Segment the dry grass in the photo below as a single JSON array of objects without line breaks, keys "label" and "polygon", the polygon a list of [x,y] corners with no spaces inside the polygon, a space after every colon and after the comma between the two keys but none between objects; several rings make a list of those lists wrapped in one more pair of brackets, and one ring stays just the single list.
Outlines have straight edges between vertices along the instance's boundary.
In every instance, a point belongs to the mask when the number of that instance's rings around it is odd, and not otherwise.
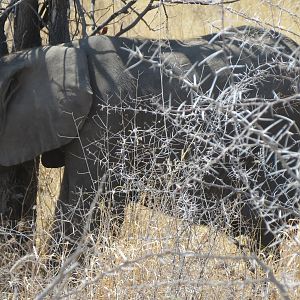
[{"label": "dry grass", "polygon": [[[126,219],[119,238],[111,242],[110,246],[104,249],[96,248],[83,266],[78,268],[61,282],[48,299],[57,299],[65,294],[66,299],[245,299],[281,299],[274,283],[264,287],[263,281],[269,276],[257,265],[254,272],[249,271],[249,262],[243,259],[240,251],[233,244],[225,234],[211,227],[195,226],[137,204],[127,207]],[[33,299],[54,277],[54,272],[50,269],[46,268],[43,244],[48,227],[54,200],[56,196],[54,192],[59,182],[58,177],[59,171],[45,170],[41,171],[41,178],[47,178],[46,190],[41,191],[48,200],[43,202],[39,209],[38,224],[36,239],[39,245],[35,251],[30,250],[25,258],[13,251],[13,246],[7,244],[1,250],[1,281],[2,299],[13,299],[13,290],[18,299]],[[267,262],[268,267],[274,271],[276,278],[289,286],[289,294],[292,299],[299,299],[300,262],[299,257],[299,244],[291,238],[286,240],[282,245],[282,259],[276,263],[272,261]],[[242,242],[247,242],[243,237]]]},{"label": "dry grass", "polygon": [[[58,295],[62,296],[62,290],[71,294],[66,296],[67,299],[266,299],[281,299],[278,290],[273,283],[265,287],[262,282],[269,274],[256,265],[255,272],[249,271],[249,265],[241,256],[241,252],[235,247],[225,234],[216,229],[192,225],[138,205],[132,205],[127,209],[126,220],[119,238],[110,244],[107,249],[95,250],[84,267],[80,267],[54,289],[54,294],[48,298],[53,300]],[[150,13],[147,20],[155,30],[150,30],[142,23],[127,34],[129,36],[140,36],[152,38],[190,38],[215,31],[224,25],[229,26],[243,24],[262,24],[276,28],[284,28],[289,35],[299,40],[299,15],[300,1],[291,0],[269,1],[253,0],[240,2],[231,5],[223,12],[219,6],[178,6],[167,7],[168,17],[167,21],[163,9]],[[47,231],[52,221],[54,203],[58,194],[61,178],[62,170],[42,170],[40,176],[40,189],[38,201],[38,220],[35,240],[36,248],[31,249],[25,258],[18,254],[12,241],[0,246],[0,285],[1,299],[32,299],[53,279],[54,273],[44,266],[44,250]],[[287,285],[291,299],[300,299],[300,268],[298,236],[286,239],[282,246],[282,259],[278,262],[267,262],[270,269],[274,271],[276,278]],[[113,35],[120,28],[121,23],[128,24],[128,17],[109,27],[109,34]],[[103,6],[107,8],[112,1],[98,1]],[[139,1],[141,6],[144,1]]]},{"label": "dry grass", "polygon": [[[262,283],[268,276],[267,272],[256,265],[253,272],[249,270],[249,262],[243,259],[241,253],[224,233],[211,227],[195,226],[137,204],[127,207],[126,219],[119,238],[114,241],[105,249],[96,247],[82,267],[78,267],[72,274],[59,283],[49,299],[55,299],[64,294],[67,299],[213,299],[280,299],[278,291],[274,284],[266,286]],[[29,257],[23,261],[9,272],[8,280],[18,287],[18,299],[31,299],[53,279],[54,273],[44,267],[43,254],[37,258]],[[279,262],[267,261],[266,265],[274,272],[276,278],[288,286],[291,299],[299,299],[300,261],[298,256],[300,244],[288,238],[282,245],[282,257]],[[243,238],[241,242],[245,243],[247,239]]]},{"label": "dry grass", "polygon": [[[162,7],[158,10],[151,11],[145,18],[146,22],[141,22],[126,34],[129,37],[164,38],[187,39],[218,31],[220,28],[247,24],[268,27],[279,30],[280,29],[295,38],[299,39],[300,34],[299,25],[300,3],[295,0],[252,0],[250,1],[242,1],[225,6],[223,10],[221,6],[183,5],[176,5],[166,4],[165,9]],[[110,13],[118,10],[121,6],[121,1],[117,1],[105,0],[96,2],[96,8],[98,11],[96,19],[100,21],[105,20]],[[119,19],[108,28],[108,34],[113,35],[130,23],[135,16],[131,14]],[[138,0],[138,11],[142,11],[148,0]],[[89,3],[87,0],[84,2]]]},{"label": "dry grass", "polygon": [[[280,299],[280,295],[274,284],[265,287],[263,283],[268,276],[266,272],[256,265],[253,272],[249,270],[249,262],[242,257],[241,252],[232,242],[225,233],[212,227],[195,226],[137,204],[130,205],[127,209],[125,222],[119,237],[115,240],[105,249],[101,247],[94,249],[92,254],[85,263],[84,268],[80,267],[60,284],[49,299],[61,296],[62,290],[68,295],[66,299],[80,299],[84,298],[93,299],[225,299]],[[288,286],[291,299],[299,299],[300,261],[298,236],[294,237],[291,232],[291,238],[287,238],[281,247],[281,260],[275,263],[271,260],[266,262],[269,269],[274,271],[276,278]],[[19,278],[19,283],[22,288],[22,299],[33,298],[45,284],[45,279],[50,280],[54,275],[43,267],[43,253],[34,264],[35,268],[30,267],[31,263],[24,268],[28,273],[28,277]],[[41,173],[42,178],[47,178],[46,182],[47,189],[42,191],[49,204],[45,205],[46,200],[39,211],[40,224],[36,239],[44,241],[44,234],[50,224],[44,220],[52,210],[51,203],[55,202],[55,194],[59,181],[60,170],[49,170],[44,169]],[[246,243],[247,239],[242,237],[241,242]],[[20,268],[15,274],[20,275]],[[42,238],[38,239],[41,232]]]}]

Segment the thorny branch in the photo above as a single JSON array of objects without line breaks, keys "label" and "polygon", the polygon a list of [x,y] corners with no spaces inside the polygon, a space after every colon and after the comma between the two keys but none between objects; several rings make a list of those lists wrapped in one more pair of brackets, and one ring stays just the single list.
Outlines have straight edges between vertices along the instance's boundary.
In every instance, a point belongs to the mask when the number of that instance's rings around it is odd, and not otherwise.
[{"label": "thorny branch", "polygon": [[[299,176],[300,155],[288,145],[298,146],[292,135],[300,135],[299,128],[292,118],[279,118],[268,126],[269,131],[259,125],[264,120],[264,113],[270,110],[293,109],[299,98],[299,94],[286,98],[263,99],[257,98],[242,99],[240,95],[247,90],[247,85],[255,80],[259,81],[265,75],[259,69],[255,74],[256,78],[249,74],[245,74],[236,89],[231,87],[223,90],[217,98],[213,98],[210,93],[200,94],[201,86],[206,79],[199,80],[189,77],[196,65],[179,75],[174,74],[167,64],[158,59],[160,48],[156,50],[150,58],[143,55],[143,49],[128,49],[132,58],[138,58],[137,64],[128,64],[127,72],[138,66],[142,61],[148,63],[150,68],[158,68],[171,80],[177,80],[182,83],[182,88],[188,90],[194,101],[190,106],[184,103],[178,108],[161,106],[153,98],[145,107],[145,101],[137,100],[134,107],[126,107],[102,106],[108,111],[129,110],[133,113],[150,113],[169,122],[174,127],[174,136],[163,135],[158,127],[154,126],[145,131],[135,128],[128,134],[120,133],[120,139],[123,143],[120,155],[123,159],[112,169],[124,179],[124,191],[142,191],[148,194],[149,198],[162,198],[165,204],[177,202],[177,207],[172,207],[174,215],[178,215],[188,222],[193,222],[196,214],[201,214],[197,218],[205,217],[206,211],[200,211],[195,202],[196,197],[210,210],[211,216],[219,215],[221,225],[228,225],[233,217],[232,197],[237,198],[236,205],[250,203],[261,217],[268,219],[269,230],[278,235],[281,243],[282,232],[290,226],[285,223],[285,218],[292,213],[299,218],[300,174]],[[188,284],[202,286],[258,284],[269,282],[276,286],[282,298],[289,299],[286,286],[279,281],[271,269],[255,257],[246,258],[253,259],[264,271],[265,277],[258,280],[215,281],[189,280],[158,281],[151,284],[134,285],[137,290],[161,285]],[[203,254],[166,251],[158,254],[150,254],[136,259],[128,260],[106,271],[102,270],[90,280],[83,280],[79,288],[66,295],[71,295],[104,278],[121,272],[132,266],[154,257],[162,259],[168,255],[225,261],[229,259],[244,260],[245,256],[212,256]],[[57,295],[61,294],[62,283],[79,265],[76,261],[85,249],[86,242],[83,238],[75,253],[64,263],[58,274],[35,299],[41,299],[52,293],[57,286]],[[172,154],[171,144],[176,142],[179,135],[185,140],[185,147],[180,161],[167,165],[161,172],[156,164],[156,156],[160,155],[167,158]],[[143,155],[136,155],[138,160],[129,172],[127,168],[129,153],[140,153],[141,137],[147,135],[157,144],[147,145],[149,152]],[[132,8],[136,1],[129,2],[96,28],[90,35],[95,35],[119,16]],[[229,194],[221,199],[192,193],[197,189],[204,190],[208,187],[227,190]],[[153,0],[146,7],[137,19],[116,35],[120,35],[134,27],[151,10],[158,7]],[[227,177],[233,179],[230,183],[219,180],[212,183],[204,180],[206,173],[216,177],[221,167],[226,170]],[[275,181],[280,177],[285,179],[285,185],[281,186],[272,194],[262,188],[266,181]],[[238,1],[177,1],[167,0],[162,3],[200,4],[204,5],[233,3]],[[5,21],[8,15],[22,0],[13,2],[2,12],[0,19]],[[247,20],[258,22],[257,20],[231,8],[223,8]],[[88,26],[84,20],[84,11],[78,10],[84,36]],[[253,158],[254,163],[251,169],[247,168],[243,158]],[[298,62],[292,58],[283,67],[293,68]],[[92,210],[99,199],[99,192],[103,192],[101,187],[95,194]],[[292,33],[278,25],[265,22],[265,24],[287,32]],[[196,145],[206,145],[197,148],[188,158],[188,151]],[[139,162],[150,161],[148,168],[140,168]],[[89,214],[84,232],[88,234],[88,225],[93,214]],[[269,133],[277,126],[281,131],[277,134]],[[227,127],[232,127],[235,135],[228,134]],[[258,185],[258,178],[264,176],[266,180]],[[222,51],[207,58],[212,61]],[[283,56],[280,49],[272,50]],[[18,262],[11,269],[11,273],[18,266]],[[238,64],[227,68],[239,68]],[[79,9],[80,0],[75,0]],[[103,147],[102,151],[108,155],[107,150]],[[246,199],[238,198],[242,193]],[[99,159],[95,154],[95,164]],[[280,200],[284,195],[286,202]],[[294,18],[298,15],[290,13]],[[217,203],[210,208],[212,202]],[[202,61],[197,66],[206,63]]]},{"label": "thorny branch", "polygon": [[61,267],[57,275],[47,286],[35,299],[38,300],[44,299],[47,295],[65,279],[67,275],[71,273],[79,266],[78,259],[85,251],[87,247],[86,244],[86,236],[88,235],[91,222],[94,215],[93,213],[95,210],[100,200],[101,195],[104,189],[104,183],[106,179],[105,174],[101,179],[100,185],[97,191],[95,191],[95,195],[90,208],[90,212],[87,218],[83,231],[82,237],[77,246],[76,251],[69,256]]},{"label": "thorny branch", "polygon": [[[71,291],[67,293],[62,297],[58,297],[59,294],[56,295],[55,299],[61,299],[75,295],[89,286],[102,280],[105,278],[122,272],[137,265],[137,266],[146,261],[154,258],[156,259],[163,260],[169,257],[177,257],[189,259],[198,259],[203,260],[212,259],[224,262],[225,261],[246,261],[250,260],[261,267],[265,273],[265,277],[257,280],[249,279],[251,280],[240,280],[232,281],[230,284],[234,286],[272,283],[279,291],[284,300],[289,300],[286,289],[277,279],[273,273],[258,257],[254,256],[244,257],[246,256],[225,256],[206,254],[202,254],[188,251],[184,252],[179,252],[168,250],[158,254],[152,253],[143,256],[136,259],[130,260],[125,258],[125,261],[110,270],[104,271],[98,274],[92,279],[83,281],[75,291]],[[136,285],[134,288],[138,290],[145,288],[157,287],[167,285],[167,286],[178,285],[178,284],[192,286],[192,285],[199,286],[228,286],[228,281],[216,280],[217,281],[198,280],[196,281],[175,280],[154,282],[150,284],[144,284]],[[35,300],[40,300],[44,297],[38,296]],[[46,297],[46,294],[42,295]]]}]

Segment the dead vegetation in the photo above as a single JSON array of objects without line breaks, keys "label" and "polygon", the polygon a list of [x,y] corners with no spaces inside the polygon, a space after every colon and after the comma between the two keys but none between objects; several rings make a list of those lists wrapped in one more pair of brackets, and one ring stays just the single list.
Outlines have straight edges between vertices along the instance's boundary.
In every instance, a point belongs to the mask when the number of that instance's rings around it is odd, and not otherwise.
[{"label": "dead vegetation", "polygon": [[[245,250],[238,249],[227,235],[218,228],[193,225],[186,221],[168,216],[156,210],[150,209],[138,204],[132,204],[127,209],[125,223],[118,238],[106,241],[105,246],[95,243],[94,247],[84,250],[89,253],[81,265],[75,261],[70,264],[57,275],[57,269],[48,267],[46,252],[47,248],[48,230],[51,225],[54,205],[58,194],[63,170],[49,170],[43,169],[40,173],[40,182],[37,211],[38,215],[35,233],[24,253],[17,241],[11,238],[0,244],[0,290],[2,299],[83,299],[246,299],[299,299],[300,295],[299,235],[294,232],[287,233],[281,245],[281,257],[280,261],[265,260],[255,257]],[[226,6],[215,6],[171,5],[149,12],[146,20],[128,32],[127,36],[141,36],[149,38],[189,38],[216,31],[224,27],[243,24],[259,25],[280,31],[300,41],[299,18],[300,5],[297,1],[287,0],[276,1],[258,0],[256,1],[242,1]],[[98,1],[95,8],[95,19],[98,24],[121,6],[118,1]],[[132,15],[124,15],[108,25],[108,35],[114,35],[131,22]],[[142,10],[146,1],[140,1],[136,10]],[[240,239],[241,244],[247,244],[248,239],[242,235]],[[98,241],[108,238],[104,231]],[[89,32],[93,30],[91,25]]]}]

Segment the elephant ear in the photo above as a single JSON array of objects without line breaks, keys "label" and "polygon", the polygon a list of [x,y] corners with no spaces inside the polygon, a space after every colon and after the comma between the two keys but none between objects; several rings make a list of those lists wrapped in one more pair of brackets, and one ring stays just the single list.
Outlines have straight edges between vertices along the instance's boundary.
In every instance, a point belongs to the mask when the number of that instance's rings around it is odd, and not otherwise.
[{"label": "elephant ear", "polygon": [[51,46],[39,48],[17,53],[0,59],[0,165],[5,166],[15,165],[30,160],[43,153],[60,147],[68,143],[78,135],[78,131],[81,127],[90,109],[92,102],[92,92],[90,86],[87,59],[85,54],[79,49],[62,46]]}]

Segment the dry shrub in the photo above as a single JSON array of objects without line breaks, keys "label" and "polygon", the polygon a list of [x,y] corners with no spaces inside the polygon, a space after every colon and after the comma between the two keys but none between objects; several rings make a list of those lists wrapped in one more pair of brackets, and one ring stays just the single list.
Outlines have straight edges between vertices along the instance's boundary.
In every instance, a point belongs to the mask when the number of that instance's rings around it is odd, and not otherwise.
[{"label": "dry shrub", "polygon": [[[0,287],[3,299],[32,299],[54,282],[54,288],[49,292],[48,299],[63,297],[70,299],[233,299],[279,299],[285,295],[280,290],[281,284],[287,290],[291,299],[299,299],[299,236],[292,233],[281,242],[281,258],[278,262],[263,260],[261,266],[249,259],[249,253],[244,254],[233,243],[225,233],[213,227],[198,226],[137,204],[132,204],[127,208],[126,219],[119,238],[108,242],[105,248],[101,245],[85,251],[90,252],[82,265],[70,264],[75,269],[71,272],[67,272],[58,280],[54,269],[49,268],[46,264],[47,241],[52,221],[53,211],[61,181],[61,170],[44,170],[40,171],[40,187],[38,201],[38,216],[35,241],[25,256],[18,251],[13,239],[0,244]],[[219,6],[167,5],[167,19],[163,8],[151,12],[147,17],[147,24],[141,23],[125,35],[153,38],[189,38],[216,31],[223,27],[244,24],[260,25],[279,29],[299,41],[299,1],[277,1],[257,0],[255,1],[241,1],[223,8]],[[110,1],[97,1],[97,23],[106,18],[112,10],[118,9],[118,1],[113,7]],[[114,35],[122,25],[129,24],[133,17],[128,15],[109,26],[108,33]],[[247,243],[247,237],[241,237],[241,243]],[[142,10],[144,0],[138,3]]]}]

